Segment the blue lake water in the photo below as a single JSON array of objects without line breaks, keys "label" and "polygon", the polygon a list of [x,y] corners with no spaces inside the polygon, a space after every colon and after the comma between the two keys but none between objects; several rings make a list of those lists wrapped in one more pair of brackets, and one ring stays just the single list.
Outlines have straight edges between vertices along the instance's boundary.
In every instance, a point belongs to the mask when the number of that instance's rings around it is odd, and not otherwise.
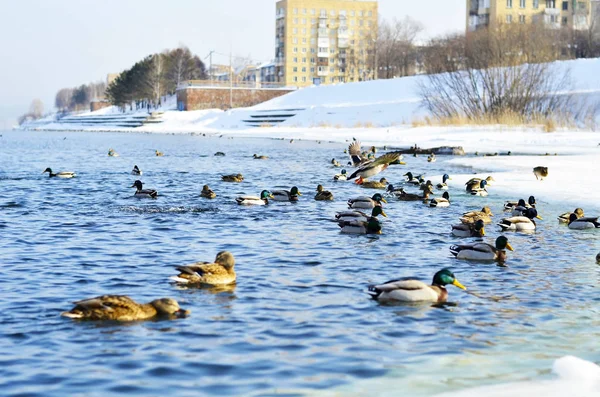
[{"label": "blue lake water", "polygon": [[[451,237],[450,227],[463,212],[489,205],[499,220],[506,197],[492,191],[488,198],[466,196],[461,189],[451,189],[452,207],[432,210],[419,203],[389,202],[382,236],[343,236],[332,219],[336,211],[346,209],[346,199],[375,192],[331,179],[338,170],[328,163],[334,157],[345,163],[344,144],[181,135],[5,131],[0,138],[0,291],[0,389],[5,396],[94,395],[257,395],[382,394],[425,395],[482,384],[545,377],[554,359],[569,353],[598,363],[600,328],[598,284],[600,269],[593,260],[599,248],[597,232],[574,232],[556,222],[556,215],[570,209],[546,197],[538,197],[540,215],[544,217],[534,235],[506,233],[516,251],[508,253],[507,267],[458,261],[449,254],[448,246],[471,240]],[[59,316],[74,301],[103,294],[126,294],[140,302],[170,296],[192,312],[187,319],[120,324],[73,321]],[[366,285],[399,277],[416,276],[427,282],[442,267],[451,267],[468,292],[449,286],[449,305],[381,306],[367,297]],[[168,282],[177,265],[212,260],[219,250],[229,250],[236,256],[237,285],[229,290],[183,289]],[[235,196],[295,185],[304,193],[299,202],[247,208],[235,205]],[[392,166],[382,176],[396,184],[408,170],[435,175],[473,172],[448,165],[443,155],[432,165],[423,157],[407,158],[408,166]],[[145,187],[158,189],[157,200],[134,200],[130,171],[136,163],[142,170]],[[335,194],[335,202],[314,202],[314,190],[319,182]],[[40,174],[46,168],[78,172],[76,179],[62,180]],[[240,184],[220,182],[220,175],[242,172],[246,180]],[[205,183],[219,195],[214,201],[200,198],[198,194]],[[486,240],[492,242],[499,234],[498,227],[489,225]],[[269,155],[270,160],[252,160],[253,153]],[[121,157],[107,157],[108,148],[114,148]],[[166,153],[164,157],[155,157],[155,148]],[[226,153],[226,157],[213,157],[218,150]]]}]

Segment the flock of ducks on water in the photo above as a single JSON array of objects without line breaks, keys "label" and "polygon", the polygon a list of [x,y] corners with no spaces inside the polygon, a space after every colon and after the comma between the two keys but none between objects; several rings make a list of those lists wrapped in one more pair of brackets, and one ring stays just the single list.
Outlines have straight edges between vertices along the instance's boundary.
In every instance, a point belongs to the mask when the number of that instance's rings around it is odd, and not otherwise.
[{"label": "flock of ducks on water", "polygon": [[[344,234],[382,234],[382,224],[378,217],[387,217],[382,204],[391,198],[398,201],[419,201],[432,208],[450,207],[451,203],[447,181],[452,179],[445,173],[441,182],[435,185],[431,181],[407,172],[401,187],[395,187],[384,178],[374,182],[367,179],[377,175],[393,164],[404,164],[401,152],[390,152],[375,158],[377,148],[373,147],[367,152],[362,151],[360,143],[354,139],[346,152],[351,157],[349,164],[357,169],[349,175],[345,169],[333,177],[334,181],[355,180],[356,184],[364,188],[385,190],[386,192],[352,198],[347,201],[349,210],[336,213],[335,219]],[[129,321],[142,320],[159,316],[174,318],[187,316],[191,312],[180,308],[176,300],[169,298],[158,299],[143,305],[126,296],[116,295],[105,295],[76,302],[75,307],[61,315],[76,319]],[[369,294],[378,302],[446,302],[448,293],[445,287],[450,284],[466,291],[450,269],[445,268],[434,274],[431,286],[414,278],[404,278],[368,286]],[[223,251],[218,253],[213,263],[203,262],[177,267],[179,274],[170,278],[175,283],[188,286],[226,286],[236,283],[235,263],[234,256],[229,252]],[[506,261],[506,250],[513,251],[507,237],[501,234],[493,245],[480,240],[467,244],[457,244],[450,246],[450,253],[458,259],[476,261],[496,261],[502,264]],[[542,219],[537,213],[535,197],[531,196],[528,200],[509,201],[504,204],[504,211],[510,212],[510,216],[497,223],[502,231],[529,232],[536,230],[535,219]],[[451,226],[451,234],[457,237],[473,237],[480,238],[485,236],[485,226],[492,223],[493,213],[487,205],[479,211],[466,212],[459,219],[460,223]],[[302,194],[296,186],[288,190],[262,191],[259,196],[241,196],[234,199],[238,205],[268,205],[269,201],[296,202]],[[583,209],[577,207],[572,213],[568,212],[558,216],[558,220],[574,230],[600,228],[598,217],[585,217]],[[474,196],[485,197],[489,194],[487,188],[495,182],[493,176],[484,179],[474,178],[466,182],[464,191]],[[155,189],[143,189],[143,183],[137,179],[132,186],[136,188],[135,198],[155,198],[159,195]],[[335,196],[318,184],[314,199],[318,201],[333,201]],[[222,175],[222,181],[238,183],[245,179],[242,174]],[[537,180],[548,177],[548,167],[536,167],[533,172]],[[200,197],[214,199],[218,195],[204,184]],[[50,177],[71,178],[77,175],[73,172],[53,173],[51,169],[47,168]],[[142,172],[136,164],[130,174],[141,177]],[[253,154],[254,159],[267,160],[268,156]],[[441,197],[429,198],[436,193],[434,189],[444,192]],[[436,162],[434,153],[427,157],[427,162]],[[331,164],[336,167],[342,166],[337,160],[332,159]],[[108,155],[114,157],[119,155],[111,148]],[[406,192],[404,188],[416,188],[417,192]],[[214,156],[225,156],[223,152],[217,152]],[[595,258],[600,264],[600,252]],[[156,156],[163,156],[162,152],[156,151]]]}]

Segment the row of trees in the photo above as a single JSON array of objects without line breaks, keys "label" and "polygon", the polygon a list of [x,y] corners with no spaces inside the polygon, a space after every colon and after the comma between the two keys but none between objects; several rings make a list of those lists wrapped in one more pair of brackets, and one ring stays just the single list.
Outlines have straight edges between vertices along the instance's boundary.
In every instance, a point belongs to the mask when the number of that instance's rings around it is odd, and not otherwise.
[{"label": "row of trees", "polygon": [[58,91],[55,97],[55,107],[61,112],[78,111],[88,109],[91,101],[104,99],[106,87],[106,83],[102,82],[98,82],[96,83],[92,83],[73,88],[64,88]]},{"label": "row of trees", "polygon": [[20,116],[18,119],[19,124],[22,124],[28,121],[31,121],[39,119],[43,116],[44,112],[44,106],[42,101],[38,97],[31,102],[28,112]]},{"label": "row of trees", "polygon": [[134,102],[138,103],[142,102],[151,103],[155,106],[160,105],[161,99],[164,95],[174,94],[178,85],[187,80],[198,79],[204,79],[206,75],[205,65],[199,57],[192,54],[188,47],[180,47],[173,50],[167,50],[161,53],[150,55],[135,64],[129,69],[121,73],[106,89],[106,98],[114,105],[123,107]]}]

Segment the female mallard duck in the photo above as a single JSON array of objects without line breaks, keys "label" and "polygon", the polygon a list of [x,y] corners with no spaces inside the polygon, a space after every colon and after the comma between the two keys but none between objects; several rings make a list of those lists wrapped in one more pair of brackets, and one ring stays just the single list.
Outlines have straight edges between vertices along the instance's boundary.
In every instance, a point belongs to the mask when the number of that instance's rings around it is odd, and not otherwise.
[{"label": "female mallard duck", "polygon": [[164,152],[161,152],[157,150],[155,150],[155,155],[158,157],[164,156]]},{"label": "female mallard duck", "polygon": [[473,223],[466,223],[468,224],[463,223],[456,225],[452,226],[451,234],[457,237],[481,237],[485,236],[484,223],[482,220],[478,220]]},{"label": "female mallard duck", "polygon": [[336,181],[343,181],[347,180],[347,171],[344,169],[342,169],[340,174],[337,174],[332,178]]},{"label": "female mallard duck", "polygon": [[548,176],[548,167],[538,166],[533,169],[533,172],[536,177],[536,180],[542,180]]},{"label": "female mallard duck", "polygon": [[390,302],[405,302],[409,303],[416,302],[427,302],[442,303],[447,301],[448,293],[445,286],[451,284],[461,289],[466,290],[466,288],[460,283],[449,269],[443,269],[435,273],[431,286],[413,278],[405,278],[396,280],[392,280],[379,285],[370,285],[368,289],[373,299],[383,303]]},{"label": "female mallard duck", "polygon": [[323,186],[322,185],[318,185],[316,191],[318,192],[315,196],[315,200],[320,201],[333,201],[334,199],[333,193],[329,191],[324,190]]},{"label": "female mallard duck", "polygon": [[227,182],[241,182],[245,179],[244,178],[242,174],[233,174],[231,175],[224,175],[220,178],[224,181]]},{"label": "female mallard duck", "polygon": [[75,319],[94,320],[138,321],[158,317],[186,317],[191,312],[180,308],[176,300],[169,298],[156,299],[148,303],[142,304],[136,302],[127,296],[113,295],[106,295],[75,302],[75,307],[71,310],[60,314],[66,317]]},{"label": "female mallard duck", "polygon": [[442,190],[446,190],[448,189],[447,180],[451,180],[450,176],[448,174],[444,174],[442,178],[442,182],[436,185],[436,188]]},{"label": "female mallard duck", "polygon": [[[482,179],[478,178],[473,178],[471,179],[465,183],[467,192],[471,192],[471,190],[475,189],[479,189],[481,184]],[[492,176],[488,176],[484,181],[485,181],[487,186],[492,186],[492,182],[494,182],[495,181]]]},{"label": "female mallard duck", "polygon": [[387,203],[387,201],[383,198],[381,194],[377,193],[370,198],[362,196],[357,198],[351,199],[347,201],[349,208],[360,209],[370,209],[376,206],[382,206],[381,202]]},{"label": "female mallard duck", "polygon": [[429,206],[432,207],[438,208],[449,207],[450,205],[450,201],[449,194],[447,191],[443,193],[442,198],[435,198],[431,200],[430,199]]},{"label": "female mallard duck", "polygon": [[331,164],[335,167],[340,167],[341,165],[334,157],[331,161]]},{"label": "female mallard duck", "polygon": [[205,198],[212,199],[216,198],[216,193],[210,189],[208,185],[204,185],[202,190],[200,196]]},{"label": "female mallard duck", "polygon": [[585,217],[577,218],[577,216],[574,212],[570,215],[568,227],[571,229],[579,230],[583,229],[600,228],[600,222],[598,222],[598,217]]},{"label": "female mallard duck", "polygon": [[157,191],[152,189],[143,189],[143,184],[140,180],[136,180],[132,186],[130,187],[134,187],[136,188],[136,192],[134,193],[134,197],[141,198],[156,198],[157,196]]},{"label": "female mallard duck", "polygon": [[389,164],[399,158],[400,154],[399,152],[390,152],[379,157],[371,162],[364,165],[349,176],[347,179],[352,180],[359,177],[363,180],[376,175],[388,168]]},{"label": "female mallard duck", "polygon": [[536,229],[536,224],[533,218],[542,219],[537,213],[537,210],[533,208],[529,208],[524,211],[524,216],[514,216],[510,218],[506,218],[501,220],[498,224],[502,229],[502,231],[532,231]]},{"label": "female mallard duck", "polygon": [[517,201],[506,201],[504,205],[504,210],[507,211],[513,211],[516,207],[535,208],[536,204],[536,200],[534,196],[530,196],[528,199],[528,203],[524,203],[526,202],[522,199],[520,199]]},{"label": "female mallard duck", "polygon": [[342,233],[351,234],[382,234],[382,229],[381,224],[376,217],[372,217],[367,221],[359,221],[355,220],[349,221],[339,221],[339,225]]},{"label": "female mallard duck", "polygon": [[76,173],[72,172],[63,172],[53,173],[51,169],[52,168],[46,168],[42,173],[42,174],[48,172],[50,178],[54,177],[61,178],[72,178],[76,176]]},{"label": "female mallard duck", "polygon": [[359,178],[358,184],[362,186],[361,187],[365,188],[380,189],[385,189],[388,183],[386,178],[382,178],[378,181],[365,181],[361,179],[363,178]]},{"label": "female mallard duck", "polygon": [[108,156],[113,157],[119,157],[119,155],[114,149],[110,148],[108,152]]},{"label": "female mallard duck", "polygon": [[255,154],[253,155],[253,159],[258,159],[263,160],[268,159],[268,156],[263,155],[259,155]]},{"label": "female mallard duck", "polygon": [[574,213],[578,219],[584,217],[584,210],[581,208],[576,208],[573,213],[570,212],[564,213],[558,216],[558,220],[561,222],[565,223],[569,223],[570,219],[570,215]]},{"label": "female mallard duck", "polygon": [[363,212],[359,211],[344,211],[336,213],[336,220],[341,221],[359,221],[368,222],[368,220],[372,218],[376,218],[378,215],[382,215],[384,217],[388,217],[381,206],[375,206],[372,211],[370,216]]},{"label": "female mallard duck", "polygon": [[429,191],[433,192],[433,185],[431,181],[432,180],[428,180],[424,183],[421,183],[419,187],[420,190],[425,191]]},{"label": "female mallard duck", "polygon": [[268,205],[268,198],[273,198],[273,196],[268,190],[263,190],[260,195],[260,197],[252,196],[243,196],[236,198],[236,202],[240,205]]},{"label": "female mallard duck", "polygon": [[298,201],[298,196],[302,195],[296,186],[293,186],[290,191],[284,190],[277,190],[272,192],[273,200],[276,201],[287,202],[294,201]]},{"label": "female mallard duck", "polygon": [[431,163],[436,162],[436,157],[434,153],[430,153],[432,154],[427,157],[427,161]]},{"label": "female mallard duck", "polygon": [[236,282],[236,274],[234,269],[235,261],[234,257],[229,251],[220,251],[216,257],[214,263],[204,262],[199,262],[189,265],[175,267],[181,273],[177,276],[172,276],[170,280],[183,284],[213,285],[215,286],[232,284]]},{"label": "female mallard duck", "polygon": [[490,208],[486,206],[487,207],[483,207],[481,211],[472,211],[464,213],[460,220],[463,224],[471,224],[479,220],[482,220],[484,224],[489,224],[492,222],[491,218],[493,215]]},{"label": "female mallard duck", "polygon": [[142,175],[142,170],[136,165],[134,165],[134,167],[132,171],[131,170],[131,175],[140,176]]},{"label": "female mallard duck", "polygon": [[486,197],[488,195],[488,191],[486,189],[487,181],[485,180],[481,180],[478,187],[472,187],[469,191],[471,195],[476,196]]},{"label": "female mallard duck", "polygon": [[503,236],[499,236],[495,242],[495,246],[483,242],[479,242],[471,244],[459,245],[454,245],[450,247],[450,252],[458,259],[481,261],[495,261],[504,262],[506,259],[506,249],[514,251],[507,238]]}]

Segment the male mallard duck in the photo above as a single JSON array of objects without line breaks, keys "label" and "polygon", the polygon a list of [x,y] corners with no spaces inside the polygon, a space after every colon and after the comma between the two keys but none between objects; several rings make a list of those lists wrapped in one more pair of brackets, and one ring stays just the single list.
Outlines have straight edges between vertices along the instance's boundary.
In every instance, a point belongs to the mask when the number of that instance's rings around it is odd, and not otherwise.
[{"label": "male mallard duck", "polygon": [[[570,215],[572,214],[571,212],[567,212],[562,214],[558,216],[558,220],[561,222],[568,223],[570,220]],[[581,208],[576,208],[573,213],[575,214],[577,218],[581,218],[584,217],[584,210]]]},{"label": "male mallard duck", "polygon": [[281,202],[290,201],[298,201],[298,196],[302,195],[296,186],[293,186],[290,191],[282,190],[276,190],[272,192],[273,200],[276,201],[283,201]]},{"label": "male mallard duck", "polygon": [[263,155],[259,155],[255,154],[253,155],[253,159],[258,159],[263,160],[268,159],[268,156]]},{"label": "male mallard duck", "polygon": [[143,189],[143,184],[140,180],[136,180],[132,186],[130,187],[134,187],[136,188],[136,192],[134,193],[134,197],[141,198],[156,198],[157,196],[157,191],[152,189]]},{"label": "male mallard duck", "polygon": [[442,178],[442,182],[436,185],[436,188],[442,190],[446,190],[448,189],[447,180],[451,180],[450,176],[448,174],[444,174]]},{"label": "male mallard duck", "polygon": [[273,198],[273,196],[268,190],[263,190],[260,195],[260,197],[252,196],[243,196],[236,198],[236,202],[240,205],[268,205],[268,198]]},{"label": "male mallard duck", "polygon": [[483,207],[481,211],[472,211],[464,213],[460,219],[462,223],[467,224],[471,224],[479,220],[482,220],[484,224],[489,224],[492,222],[491,218],[493,215],[490,208],[486,206],[487,207]]},{"label": "male mallard duck", "polygon": [[367,288],[371,294],[372,298],[380,302],[406,302],[410,303],[415,302],[432,302],[441,303],[446,302],[448,295],[445,285],[451,284],[461,289],[466,290],[466,288],[459,282],[451,271],[447,268],[439,271],[433,277],[432,285],[428,285],[420,281],[413,278],[405,278],[396,280],[392,280],[379,285],[371,285]]},{"label": "male mallard duck", "polygon": [[392,185],[388,185],[387,193],[393,196],[397,199],[401,201],[425,201],[429,199],[429,195],[433,192],[429,190],[423,191],[422,195],[409,193],[405,192],[402,187],[397,189]]},{"label": "male mallard duck", "polygon": [[596,261],[599,265],[600,263],[600,254],[599,252],[596,256]]},{"label": "male mallard duck", "polygon": [[407,176],[407,181],[406,179],[405,183],[415,185],[420,185],[421,183],[421,176],[414,177],[412,173],[410,172],[408,172],[402,176]]},{"label": "male mallard duck", "polygon": [[155,155],[159,157],[164,156],[164,153],[157,150],[155,150]]},{"label": "male mallard duck", "polygon": [[[481,184],[482,179],[480,178],[473,178],[471,179],[465,183],[467,192],[471,192],[471,190],[475,189],[479,189]],[[494,182],[495,181],[492,176],[488,176],[485,180],[487,186],[492,186],[492,182]]]},{"label": "male mallard duck", "polygon": [[446,190],[446,192],[444,192],[441,198],[435,198],[430,200],[429,205],[431,207],[439,208],[448,207],[450,206],[450,201],[449,194]]},{"label": "male mallard duck", "polygon": [[358,221],[354,220],[350,221],[339,221],[339,225],[342,233],[353,234],[382,234],[382,229],[381,224],[376,217],[372,217],[367,221]]},{"label": "male mallard duck", "polygon": [[230,175],[225,175],[221,177],[222,180],[226,182],[242,182],[244,179],[245,178],[241,175],[243,174],[234,174]]},{"label": "male mallard duck", "polygon": [[527,209],[531,208],[535,208],[535,198],[532,196],[530,196],[529,201],[529,203],[525,203],[525,202],[522,198],[518,201],[516,206],[512,208],[511,215],[514,216],[525,216],[525,213]]},{"label": "male mallard duck", "polygon": [[367,156],[362,154],[361,145],[360,141],[353,141],[348,148],[348,153],[350,157],[351,161],[351,165],[357,167],[366,163],[370,162]]},{"label": "male mallard duck", "polygon": [[504,262],[506,258],[506,253],[505,249],[514,250],[508,242],[507,238],[503,236],[499,236],[495,242],[495,247],[487,243],[479,242],[471,244],[459,245],[454,245],[450,247],[450,252],[458,259],[482,261],[492,261],[496,260],[500,262]]},{"label": "male mallard duck", "polygon": [[213,155],[216,156],[221,157],[225,156],[225,153],[223,152],[219,152],[221,151],[217,152]]},{"label": "male mallard duck", "polygon": [[537,210],[534,208],[529,208],[524,211],[524,216],[514,216],[510,218],[506,218],[501,220],[498,224],[502,229],[502,231],[532,231],[536,229],[536,224],[533,218],[542,219],[537,213]]},{"label": "male mallard duck", "polygon": [[347,171],[344,169],[342,169],[340,174],[337,174],[332,178],[336,181],[343,181],[347,180]]},{"label": "male mallard duck", "polygon": [[526,202],[522,199],[520,199],[517,201],[506,201],[504,205],[504,210],[507,211],[512,211],[516,209],[518,207],[531,208],[535,208],[536,202],[536,200],[534,196],[530,196],[528,199],[528,203],[524,203]]},{"label": "male mallard duck", "polygon": [[427,157],[427,161],[431,163],[436,162],[436,157],[434,153],[430,153],[432,154]]},{"label": "male mallard duck", "polygon": [[169,298],[156,299],[148,303],[142,304],[136,302],[127,296],[113,295],[106,295],[80,301],[74,302],[75,306],[72,310],[62,313],[60,315],[74,319],[99,320],[133,321],[150,319],[156,317],[186,317],[191,312],[180,308],[176,300]]},{"label": "male mallard duck", "polygon": [[334,157],[331,161],[331,164],[335,167],[340,167],[341,165]]},{"label": "male mallard duck", "polygon": [[334,198],[333,194],[329,191],[325,191],[322,185],[319,184],[316,189],[317,193],[315,196],[315,200],[320,201],[332,201]]},{"label": "male mallard duck", "polygon": [[469,191],[471,195],[484,197],[488,195],[488,191],[486,189],[487,181],[485,180],[481,180],[478,187],[472,187]]},{"label": "male mallard duck", "polygon": [[584,229],[596,228],[600,228],[600,222],[598,222],[598,217],[585,217],[577,218],[577,214],[573,213],[570,215],[568,227],[571,229],[579,230]]},{"label": "male mallard duck", "polygon": [[466,223],[468,224],[463,223],[456,225],[452,226],[451,234],[458,237],[481,237],[485,236],[484,223],[482,220],[478,220],[473,223]]},{"label": "male mallard duck", "polygon": [[53,173],[51,169],[52,168],[46,168],[42,173],[42,174],[48,172],[50,178],[54,177],[61,178],[72,178],[76,176],[76,173],[72,172],[63,172]]},{"label": "male mallard duck", "polygon": [[538,166],[533,169],[533,172],[536,177],[536,180],[542,180],[548,176],[548,167]]},{"label": "male mallard duck", "polygon": [[136,165],[134,165],[134,167],[132,171],[131,170],[131,175],[141,176],[142,174],[142,170]]},{"label": "male mallard duck", "polygon": [[399,158],[400,154],[399,152],[390,152],[379,157],[373,161],[369,163],[362,166],[351,175],[347,179],[352,180],[358,177],[362,179],[366,179],[376,175],[388,168],[389,164]]},{"label": "male mallard duck", "polygon": [[200,196],[205,198],[212,199],[216,198],[216,193],[210,189],[208,185],[204,185],[202,190]]},{"label": "male mallard duck", "polygon": [[349,208],[360,209],[364,208],[365,209],[370,209],[376,206],[381,206],[381,202],[387,203],[387,201],[383,198],[381,194],[377,193],[370,198],[362,196],[353,199],[349,199],[347,203],[348,203]]},{"label": "male mallard duck", "polygon": [[388,217],[381,206],[374,206],[370,216],[363,212],[359,211],[344,211],[336,213],[336,220],[341,221],[361,221],[368,222],[368,220],[372,218],[376,218],[378,215],[382,215],[384,217]]},{"label": "male mallard duck", "polygon": [[174,276],[169,279],[182,284],[228,285],[236,282],[236,274],[234,268],[235,262],[234,257],[229,251],[220,251],[216,257],[214,263],[204,262],[199,262],[189,265],[175,267],[181,272],[178,276]]},{"label": "male mallard duck", "polygon": [[114,149],[110,148],[108,152],[108,156],[113,157],[118,157],[119,155]]},{"label": "male mallard duck", "polygon": [[357,182],[360,186],[364,188],[381,189],[385,189],[388,183],[386,179],[387,178],[382,178],[378,181],[364,181],[361,176]]}]

